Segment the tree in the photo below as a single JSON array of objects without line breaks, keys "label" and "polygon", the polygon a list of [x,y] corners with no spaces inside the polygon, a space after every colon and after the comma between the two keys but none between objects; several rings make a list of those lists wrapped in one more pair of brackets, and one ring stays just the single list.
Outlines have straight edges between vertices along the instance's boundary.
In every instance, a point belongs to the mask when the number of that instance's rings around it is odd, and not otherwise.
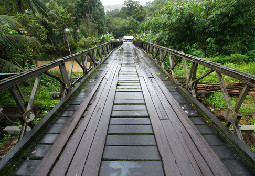
[{"label": "tree", "polygon": [[[29,65],[33,64],[32,58],[28,56],[37,49],[38,49],[40,44],[39,43],[36,38],[28,36],[27,32],[17,20],[12,16],[10,16],[0,15],[0,57],[2,65],[0,69],[1,69],[1,72],[11,72],[23,69]],[[25,52],[27,57],[19,57],[20,54],[25,54]]]}]

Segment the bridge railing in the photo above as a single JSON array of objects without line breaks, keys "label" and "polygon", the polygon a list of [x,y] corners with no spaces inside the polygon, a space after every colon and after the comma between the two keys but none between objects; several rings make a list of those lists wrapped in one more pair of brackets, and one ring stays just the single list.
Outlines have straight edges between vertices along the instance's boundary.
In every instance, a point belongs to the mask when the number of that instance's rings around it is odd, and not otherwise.
[{"label": "bridge railing", "polygon": [[[47,75],[57,80],[60,84],[60,90],[59,94],[61,99],[65,98],[66,95],[71,91],[75,84],[79,82],[83,78],[103,62],[106,57],[110,52],[112,50],[122,44],[122,42],[107,42],[103,44],[92,48],[90,48],[62,58],[48,63],[44,65],[22,72],[4,79],[0,80],[0,91],[8,89],[14,100],[18,108],[21,113],[21,119],[23,123],[22,129],[20,135],[20,139],[22,138],[25,132],[28,125],[36,117],[32,109],[39,86],[42,74]],[[29,101],[27,102],[23,93],[19,85],[20,82],[25,82],[30,79],[35,77],[33,88],[31,92]],[[78,77],[72,77],[73,64],[74,64],[75,60],[82,69],[82,75]],[[49,70],[58,66],[60,72],[60,76],[55,75]],[[66,69],[66,62],[71,61],[70,68]]]},{"label": "bridge railing", "polygon": [[[240,128],[240,120],[242,116],[248,116],[255,115],[255,111],[248,113],[244,114],[239,112],[240,109],[250,90],[255,87],[255,76],[232,68],[227,67],[211,61],[193,56],[176,50],[171,49],[151,43],[142,41],[134,41],[134,44],[139,47],[152,56],[155,61],[159,65],[170,74],[173,78],[177,79],[178,78],[175,73],[175,68],[181,64],[182,64],[185,73],[184,82],[183,86],[192,93],[195,98],[197,97],[197,86],[198,82],[214,72],[216,72],[217,77],[227,108],[225,115],[224,116],[226,122],[227,120],[226,126],[230,128],[232,123],[233,128],[239,139],[243,140],[242,134]],[[223,77],[223,75],[233,78],[244,84],[241,92],[234,106],[231,103],[231,99],[227,90],[227,87]],[[206,73],[197,78],[198,66],[209,69]],[[189,69],[187,62],[191,62],[191,66]],[[164,63],[169,63],[168,68],[165,68],[166,64]]]}]

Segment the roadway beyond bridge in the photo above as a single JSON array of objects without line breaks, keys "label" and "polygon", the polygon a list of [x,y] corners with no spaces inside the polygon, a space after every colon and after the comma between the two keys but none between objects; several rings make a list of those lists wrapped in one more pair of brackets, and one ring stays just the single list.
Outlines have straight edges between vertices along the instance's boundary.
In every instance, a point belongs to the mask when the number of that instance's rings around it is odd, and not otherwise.
[{"label": "roadway beyond bridge", "polygon": [[13,175],[49,175],[56,176],[68,175],[73,176],[77,175],[96,176],[134,176],[139,175],[143,176],[184,175],[253,175],[252,171],[235,151],[230,147],[228,143],[217,134],[185,98],[167,78],[141,50],[137,48],[131,43],[127,42],[117,49],[111,55],[94,74],[85,86],[81,88],[77,96],[70,100],[69,104],[49,126],[45,128],[41,135],[25,153],[22,158],[13,168]]}]

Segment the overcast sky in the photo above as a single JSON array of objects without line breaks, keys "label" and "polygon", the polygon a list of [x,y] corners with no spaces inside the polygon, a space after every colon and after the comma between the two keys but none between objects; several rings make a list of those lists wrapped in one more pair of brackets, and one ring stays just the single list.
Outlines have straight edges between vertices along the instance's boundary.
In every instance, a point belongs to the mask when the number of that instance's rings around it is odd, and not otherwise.
[{"label": "overcast sky", "polygon": [[[102,4],[105,5],[109,5],[120,4],[124,4],[124,1],[126,0],[101,0]],[[141,5],[144,5],[146,2],[151,1],[153,0],[136,0],[134,1],[139,1]]]}]

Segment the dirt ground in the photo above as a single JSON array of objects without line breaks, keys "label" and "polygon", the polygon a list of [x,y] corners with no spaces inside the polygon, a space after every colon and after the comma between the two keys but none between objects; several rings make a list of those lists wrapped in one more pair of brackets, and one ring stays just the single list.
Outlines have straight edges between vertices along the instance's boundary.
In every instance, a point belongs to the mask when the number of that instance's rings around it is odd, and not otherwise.
[{"label": "dirt ground", "polygon": [[[72,72],[83,72],[82,69],[76,61],[75,60],[72,70]],[[50,61],[38,61],[37,64],[37,66],[41,66],[47,63],[52,62]],[[69,62],[66,62],[66,69],[69,70],[70,69],[71,61],[67,61]],[[51,71],[55,71],[59,69],[60,68],[56,67],[52,69],[51,70]],[[89,67],[90,63],[89,64],[88,62],[87,67]]]},{"label": "dirt ground", "polygon": [[15,146],[18,141],[18,136],[11,136],[8,140],[3,143],[3,146],[0,150],[0,161],[8,152],[9,151]]}]

